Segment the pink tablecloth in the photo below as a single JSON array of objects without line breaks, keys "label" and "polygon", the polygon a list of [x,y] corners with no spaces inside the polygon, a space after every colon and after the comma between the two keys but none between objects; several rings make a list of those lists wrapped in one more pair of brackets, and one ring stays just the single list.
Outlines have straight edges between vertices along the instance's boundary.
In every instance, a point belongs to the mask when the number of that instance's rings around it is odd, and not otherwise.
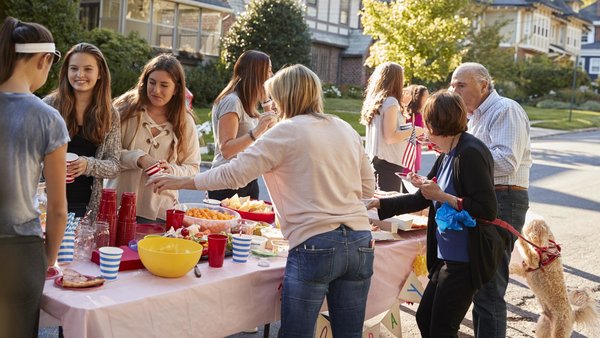
[{"label": "pink tablecloth", "polygon": [[[61,289],[53,285],[53,281],[46,281],[42,303],[43,310],[60,321],[65,337],[127,337],[132,336],[155,337],[223,337],[252,327],[279,320],[279,289],[285,266],[285,258],[271,259],[271,266],[267,268],[257,266],[257,259],[252,259],[245,265],[226,260],[222,269],[211,268],[205,263],[201,264],[202,277],[197,279],[192,272],[181,278],[171,279],[156,277],[145,270],[120,272],[117,280],[95,289],[75,291]],[[394,242],[378,242],[376,247],[375,270],[372,280],[367,307],[367,319],[388,309],[396,298],[411,269],[411,265],[419,247],[424,244],[424,231],[403,234],[405,240]],[[100,270],[96,264],[85,262],[73,263],[72,267],[85,274],[98,275]]]}]

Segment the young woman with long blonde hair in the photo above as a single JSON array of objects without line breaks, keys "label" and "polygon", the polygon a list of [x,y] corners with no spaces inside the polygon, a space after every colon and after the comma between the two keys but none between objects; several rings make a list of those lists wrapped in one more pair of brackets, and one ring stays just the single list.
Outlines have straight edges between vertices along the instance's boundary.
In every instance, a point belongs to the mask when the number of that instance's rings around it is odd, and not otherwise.
[{"label": "young woman with long blonde hair", "polygon": [[[403,171],[402,160],[407,144],[407,140],[411,135],[412,127],[400,128],[407,123],[399,101],[402,97],[404,77],[403,68],[396,63],[386,62],[376,67],[368,82],[365,99],[363,103],[361,114],[361,123],[366,126],[366,150],[375,170],[378,188],[384,191],[401,191],[402,184],[400,178],[394,173]],[[418,127],[417,134],[422,135],[424,131]]]}]

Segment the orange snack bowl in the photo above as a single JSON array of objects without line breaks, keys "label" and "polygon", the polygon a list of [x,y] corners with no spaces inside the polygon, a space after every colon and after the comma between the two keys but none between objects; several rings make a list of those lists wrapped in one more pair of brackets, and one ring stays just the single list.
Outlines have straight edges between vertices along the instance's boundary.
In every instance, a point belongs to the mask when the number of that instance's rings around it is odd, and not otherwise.
[{"label": "orange snack bowl", "polygon": [[203,246],[193,241],[184,239],[163,237],[146,237],[138,242],[138,253],[142,263],[146,269],[156,276],[171,278],[175,278],[183,276],[189,272],[198,262],[203,252]]},{"label": "orange snack bowl", "polygon": [[[184,217],[184,225],[187,226],[194,224],[198,224],[201,231],[209,231],[216,234],[223,232],[227,233],[231,233],[231,228],[236,226],[241,218],[239,213],[233,210],[214,205],[198,203],[185,203],[181,205],[186,214]],[[200,218],[187,215],[187,212],[191,209],[209,209],[210,211],[217,212],[230,216],[230,219],[223,220]]]}]

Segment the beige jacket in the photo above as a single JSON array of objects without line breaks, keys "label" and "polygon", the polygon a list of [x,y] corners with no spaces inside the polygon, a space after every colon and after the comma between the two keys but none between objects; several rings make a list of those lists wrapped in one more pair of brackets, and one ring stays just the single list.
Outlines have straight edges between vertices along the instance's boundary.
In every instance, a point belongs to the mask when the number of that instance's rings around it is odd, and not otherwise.
[{"label": "beige jacket", "polygon": [[[145,187],[148,177],[141,168],[137,167],[137,160],[142,156],[147,154],[158,160],[168,161],[169,154],[171,149],[177,149],[179,141],[174,135],[172,126],[169,122],[159,127],[163,130],[157,135],[153,137],[149,130],[155,123],[143,109],[137,117],[128,119],[121,124],[122,137],[121,166],[121,173],[117,178],[108,182],[109,187],[117,189],[119,203],[122,192],[136,192],[136,206],[137,216],[149,219],[166,219],[166,210],[172,208],[178,197],[178,191],[165,191],[159,194],[154,193],[151,187]],[[199,172],[200,154],[198,136],[194,121],[191,115],[186,114],[184,136],[189,141],[187,148],[181,153],[176,153],[170,164],[174,174],[178,176],[187,176],[194,175]]]}]

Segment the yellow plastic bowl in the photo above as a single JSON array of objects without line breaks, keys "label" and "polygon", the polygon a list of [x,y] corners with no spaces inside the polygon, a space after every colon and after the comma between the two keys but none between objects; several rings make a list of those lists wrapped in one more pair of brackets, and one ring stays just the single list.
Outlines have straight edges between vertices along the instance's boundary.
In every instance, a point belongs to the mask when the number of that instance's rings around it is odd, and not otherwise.
[{"label": "yellow plastic bowl", "polygon": [[174,238],[160,237],[149,237],[143,239],[138,242],[138,251],[141,261],[148,271],[157,276],[171,278],[175,278],[183,276],[189,272],[198,262],[201,256],[203,248],[202,245],[190,240]]}]

